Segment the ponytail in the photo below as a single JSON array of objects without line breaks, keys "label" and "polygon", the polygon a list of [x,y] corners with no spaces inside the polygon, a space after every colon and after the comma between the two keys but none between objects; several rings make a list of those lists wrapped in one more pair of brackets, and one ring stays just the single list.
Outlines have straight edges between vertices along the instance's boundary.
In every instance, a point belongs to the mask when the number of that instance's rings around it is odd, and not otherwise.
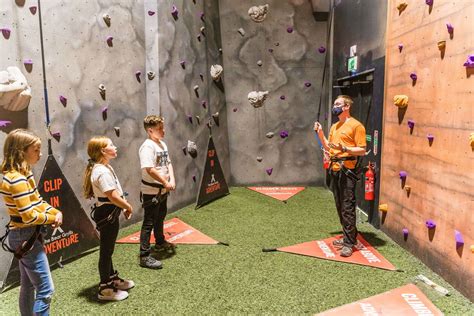
[{"label": "ponytail", "polygon": [[83,191],[85,198],[89,199],[94,197],[94,194],[92,186],[91,175],[95,164],[100,162],[104,158],[101,150],[107,146],[110,140],[110,139],[104,136],[97,136],[90,139],[87,146],[87,151],[90,158],[87,166],[84,173],[83,187]]},{"label": "ponytail", "polygon": [[88,159],[88,164],[85,170],[83,184],[83,190],[84,196],[86,199],[90,199],[94,197],[94,193],[92,187],[91,176],[93,168],[96,163],[96,162],[91,159]]}]

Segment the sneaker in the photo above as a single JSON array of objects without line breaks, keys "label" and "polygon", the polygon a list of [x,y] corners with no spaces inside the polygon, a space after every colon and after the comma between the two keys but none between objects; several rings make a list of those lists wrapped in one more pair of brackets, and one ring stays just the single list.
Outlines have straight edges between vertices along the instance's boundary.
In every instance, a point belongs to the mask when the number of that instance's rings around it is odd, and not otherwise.
[{"label": "sneaker", "polygon": [[154,258],[150,256],[143,256],[145,257],[140,257],[140,261],[139,265],[142,267],[144,267],[152,269],[161,269],[162,267],[162,263]]},{"label": "sneaker", "polygon": [[351,256],[353,252],[352,247],[343,246],[341,251],[340,254],[343,257],[349,257]]},{"label": "sneaker", "polygon": [[332,242],[333,246],[337,249],[339,249],[343,247],[344,246],[344,242],[342,237],[341,239],[337,239]]},{"label": "sneaker", "polygon": [[109,281],[111,282],[105,284],[101,283],[99,286],[98,299],[104,301],[120,301],[125,299],[129,296],[128,292],[120,290],[116,288],[113,281]]},{"label": "sneaker", "polygon": [[110,276],[110,280],[114,283],[114,286],[119,290],[128,290],[134,287],[135,285],[135,283],[131,280],[126,280],[119,277],[117,271],[115,271],[113,275]]},{"label": "sneaker", "polygon": [[165,242],[161,244],[155,244],[157,245],[153,246],[153,250],[158,252],[160,251],[171,250],[177,247],[173,244],[166,241]]}]

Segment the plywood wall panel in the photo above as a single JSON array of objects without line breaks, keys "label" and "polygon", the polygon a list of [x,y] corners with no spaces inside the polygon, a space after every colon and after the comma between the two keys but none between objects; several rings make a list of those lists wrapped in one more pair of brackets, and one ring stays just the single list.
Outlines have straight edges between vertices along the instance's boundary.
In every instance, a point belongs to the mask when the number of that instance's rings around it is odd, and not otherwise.
[{"label": "plywood wall panel", "polygon": [[[470,74],[463,65],[469,54],[474,54],[474,1],[448,1],[436,0],[431,9],[422,1],[407,1],[408,7],[400,15],[395,7],[402,1],[394,0],[389,3],[387,28],[384,127],[380,202],[389,204],[389,211],[383,220],[382,229],[450,282],[472,300],[474,296],[474,288],[471,282],[474,276],[474,255],[469,248],[474,242],[473,226],[474,222],[474,153],[469,145],[468,137],[474,130],[474,113],[472,105],[474,101],[474,74]],[[409,105],[403,114],[393,103],[393,97],[398,94],[409,95]],[[405,184],[411,187],[410,195],[403,189],[398,175],[401,169],[409,173]],[[454,230],[461,231],[465,242],[464,248],[456,248]],[[430,218],[437,223],[434,235],[429,233],[424,222]],[[437,44],[441,40],[446,40],[446,49],[443,58]],[[450,37],[445,23],[451,23],[454,27],[454,36]],[[415,126],[411,134],[407,124],[408,119],[415,120]],[[402,228],[409,228],[409,238],[403,240]],[[412,84],[410,72],[415,72],[418,77],[416,84]],[[433,143],[429,144],[427,134],[435,135]],[[403,44],[402,52],[398,48],[398,44]]]}]

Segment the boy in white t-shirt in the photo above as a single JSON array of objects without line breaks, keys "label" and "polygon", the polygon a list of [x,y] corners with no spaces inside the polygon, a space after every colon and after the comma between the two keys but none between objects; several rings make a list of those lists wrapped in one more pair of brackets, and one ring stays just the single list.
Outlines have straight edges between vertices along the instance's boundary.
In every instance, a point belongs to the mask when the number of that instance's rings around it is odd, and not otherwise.
[{"label": "boy in white t-shirt", "polygon": [[144,118],[144,127],[148,135],[148,139],[144,141],[139,150],[142,179],[141,184],[141,194],[144,210],[144,216],[140,236],[140,266],[153,269],[161,269],[162,263],[151,256],[150,241],[151,232],[153,229],[156,242],[156,250],[168,249],[173,246],[165,241],[163,230],[163,223],[167,213],[167,196],[168,192],[175,190],[176,186],[173,169],[169,155],[167,146],[162,140],[165,134],[164,121],[162,117],[155,115],[149,115]]}]

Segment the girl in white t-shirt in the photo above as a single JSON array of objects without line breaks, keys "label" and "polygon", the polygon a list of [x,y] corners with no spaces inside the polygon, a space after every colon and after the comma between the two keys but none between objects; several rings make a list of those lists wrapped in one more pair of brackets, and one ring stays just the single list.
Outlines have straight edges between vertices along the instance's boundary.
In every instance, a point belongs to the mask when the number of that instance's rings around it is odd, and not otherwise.
[{"label": "girl in white t-shirt", "polygon": [[123,208],[125,217],[128,219],[132,216],[132,206],[124,199],[122,189],[119,181],[109,161],[117,157],[117,149],[109,138],[102,136],[100,137],[93,137],[88,143],[87,151],[90,158],[85,173],[83,186],[85,198],[96,198],[95,208],[92,216],[100,233],[100,248],[99,265],[100,282],[98,296],[99,300],[107,300],[118,301],[128,298],[128,292],[125,292],[135,286],[132,280],[125,280],[120,278],[117,271],[113,269],[112,258],[119,229],[119,220],[118,218]]}]

